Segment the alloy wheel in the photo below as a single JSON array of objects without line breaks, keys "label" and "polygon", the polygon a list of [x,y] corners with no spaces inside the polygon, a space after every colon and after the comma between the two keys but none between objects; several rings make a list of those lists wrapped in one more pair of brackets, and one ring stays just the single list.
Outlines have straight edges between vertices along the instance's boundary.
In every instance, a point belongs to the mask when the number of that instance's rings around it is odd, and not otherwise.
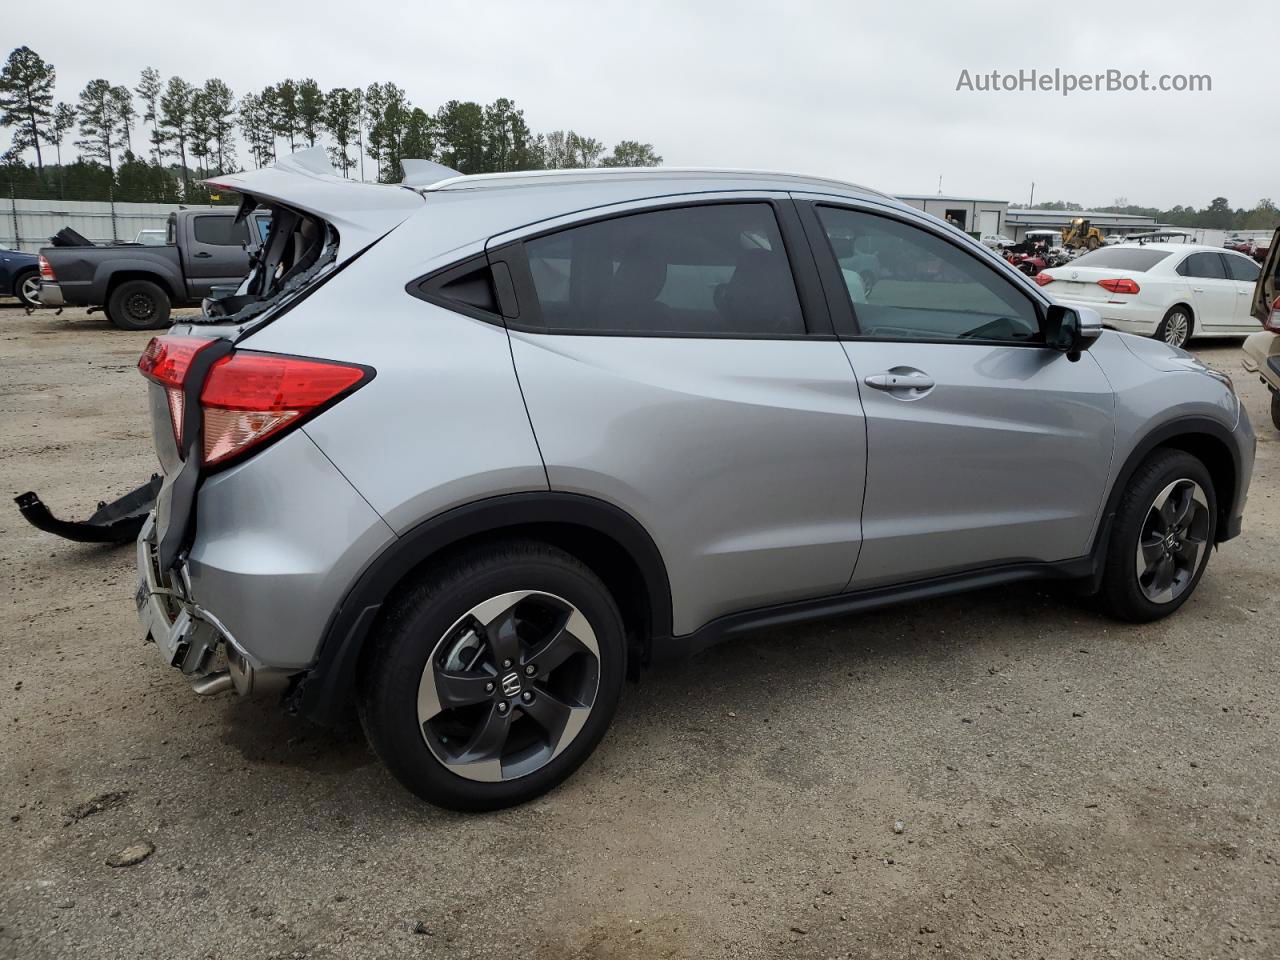
[{"label": "alloy wheel", "polygon": [[423,670],[418,689],[417,719],[428,748],[448,770],[467,779],[486,782],[506,781],[527,775],[551,762],[578,736],[590,715],[598,692],[600,673],[599,650],[595,634],[584,615],[570,602],[546,592],[521,590],[493,597],[469,609],[437,642]]},{"label": "alloy wheel", "polygon": [[1209,511],[1207,496],[1199,484],[1189,479],[1178,479],[1167,485],[1157,496],[1149,509],[1139,534],[1136,555],[1136,572],[1140,588],[1147,600],[1158,604],[1169,603],[1184,593],[1194,580],[1208,545]]},{"label": "alloy wheel", "polygon": [[34,275],[25,278],[20,287],[20,295],[22,300],[29,305],[39,305],[38,295],[40,282],[38,275]]},{"label": "alloy wheel", "polygon": [[1189,321],[1187,315],[1181,312],[1174,312],[1166,319],[1164,327],[1164,340],[1167,344],[1177,347],[1183,347],[1188,339],[1189,327]]}]

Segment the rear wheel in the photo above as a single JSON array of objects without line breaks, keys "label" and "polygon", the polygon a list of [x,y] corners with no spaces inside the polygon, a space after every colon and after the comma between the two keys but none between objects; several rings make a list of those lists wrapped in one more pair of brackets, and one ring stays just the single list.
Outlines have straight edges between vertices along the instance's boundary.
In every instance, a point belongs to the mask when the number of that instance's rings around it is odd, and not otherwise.
[{"label": "rear wheel", "polygon": [[1271,401],[1270,410],[1273,423],[1277,430],[1280,430],[1280,391],[1272,391],[1271,396]]},{"label": "rear wheel", "polygon": [[1137,470],[1120,502],[1108,549],[1100,599],[1108,611],[1121,619],[1143,622],[1159,619],[1177,610],[1193,593],[1206,567],[1216,528],[1216,500],[1210,475],[1202,462],[1184,451],[1162,450],[1153,455]]},{"label": "rear wheel", "polygon": [[25,307],[32,308],[39,307],[38,292],[40,280],[37,271],[32,270],[19,274],[14,281],[14,292],[16,297]]},{"label": "rear wheel", "polygon": [[1154,338],[1176,347],[1184,347],[1191,335],[1193,328],[1193,321],[1189,311],[1184,306],[1175,306],[1168,311],[1154,334]]},{"label": "rear wheel", "polygon": [[598,578],[575,558],[547,544],[524,541],[475,548],[427,575],[396,602],[386,620],[362,683],[361,719],[372,746],[397,779],[423,799],[453,809],[488,810],[517,804],[541,795],[568,777],[591,753],[604,734],[618,705],[624,673],[625,643],[621,617],[610,594]]},{"label": "rear wheel", "polygon": [[118,285],[108,298],[106,315],[115,326],[127,330],[147,330],[168,327],[170,320],[171,304],[167,293],[156,283],[145,280],[129,280]]}]

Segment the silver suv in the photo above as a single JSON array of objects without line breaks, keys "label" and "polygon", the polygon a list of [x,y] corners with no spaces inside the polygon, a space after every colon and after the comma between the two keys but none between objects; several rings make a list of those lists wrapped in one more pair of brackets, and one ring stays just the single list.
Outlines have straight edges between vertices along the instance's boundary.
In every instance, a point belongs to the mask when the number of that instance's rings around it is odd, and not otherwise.
[{"label": "silver suv", "polygon": [[1229,380],[1175,347],[1103,330],[1093,311],[1064,308],[972,238],[883,194],[828,179],[710,170],[600,170],[457,177],[423,187],[351,184],[302,153],[274,168],[216,180],[272,213],[271,232],[242,291],[153,341],[142,358],[164,483],[138,543],[140,616],[163,657],[204,692],[277,693],[291,711],[328,723],[356,705],[372,745],[397,777],[420,797],[452,808],[489,809],[524,801],[553,787],[585,760],[607,731],[626,675],[659,658],[686,654],[757,628],[852,613],[881,605],[1029,578],[1075,579],[1117,617],[1139,622],[1169,615],[1192,595],[1215,544],[1238,535],[1254,456],[1254,434]]}]

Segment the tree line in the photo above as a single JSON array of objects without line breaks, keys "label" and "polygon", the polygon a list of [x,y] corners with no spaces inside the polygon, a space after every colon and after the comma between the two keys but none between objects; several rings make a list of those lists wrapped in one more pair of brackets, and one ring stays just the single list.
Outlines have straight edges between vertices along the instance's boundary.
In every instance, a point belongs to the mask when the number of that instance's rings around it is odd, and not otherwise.
[{"label": "tree line", "polygon": [[1183,227],[1212,229],[1228,231],[1239,230],[1273,230],[1280,224],[1280,210],[1270,198],[1262,198],[1252,209],[1232,208],[1227,197],[1215,197],[1205,208],[1177,205],[1167,210],[1130,204],[1126,197],[1117,198],[1111,205],[1087,208],[1077,203],[1065,201],[1050,201],[1037,204],[1032,209],[1063,211],[1082,211],[1086,209],[1107,213],[1153,217],[1160,223]]},{"label": "tree line", "polygon": [[[56,68],[28,46],[12,50],[0,73],[0,126],[10,130],[10,146],[0,157],[0,184],[7,180],[16,197],[206,202],[210,195],[197,181],[244,168],[237,153],[242,145],[252,166],[269,166],[283,152],[322,145],[341,176],[391,183],[401,180],[401,159],[431,159],[466,174],[594,166],[653,166],[663,162],[650,143],[622,139],[610,151],[602,141],[567,129],[534,134],[512,99],[502,97],[489,104],[450,100],[432,111],[411,102],[404,89],[392,82],[376,82],[364,87],[322,89],[315,79],[287,79],[237,96],[225,81],[212,77],[199,86],[177,76],[166,78],[147,66],[132,87],[100,78],[88,82],[74,103],[55,101]],[[79,153],[74,161],[65,163],[61,152],[70,140]]]}]

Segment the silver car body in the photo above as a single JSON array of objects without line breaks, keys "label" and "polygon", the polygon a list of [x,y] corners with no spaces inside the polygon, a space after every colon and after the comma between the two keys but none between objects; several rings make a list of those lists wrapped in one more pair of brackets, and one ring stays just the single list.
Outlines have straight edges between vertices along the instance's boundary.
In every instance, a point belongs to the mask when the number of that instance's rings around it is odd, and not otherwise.
[{"label": "silver car body", "polygon": [[[277,318],[222,331],[247,349],[365,364],[378,372],[370,383],[256,455],[200,481],[193,537],[171,571],[155,566],[155,523],[143,533],[139,603],[147,632],[195,679],[209,670],[184,644],[225,645],[242,691],[258,676],[312,677],[322,662],[331,673],[348,623],[373,621],[381,594],[360,593],[386,558],[420,540],[419,532],[484,505],[511,502],[511,524],[521,525],[520,504],[553,496],[622,514],[653,543],[669,593],[652,598],[654,646],[688,650],[736,618],[771,623],[769,613],[854,609],[853,601],[913,584],[991,582],[1041,569],[1085,573],[1106,531],[1110,499],[1137,456],[1161,439],[1189,433],[1230,448],[1223,536],[1237,531],[1253,459],[1253,434],[1229,385],[1182,351],[1107,330],[1075,362],[1044,346],[842,339],[829,333],[783,338],[555,335],[487,321],[411,295],[405,286],[433,271],[583,218],[714,199],[825,203],[884,213],[962,245],[1045,311],[1053,301],[1001,258],[938,221],[882,194],[831,180],[739,171],[675,170],[576,171],[458,177],[422,189],[346,184],[306,166],[226,177],[218,183],[324,216],[341,234],[340,269]],[[919,397],[868,387],[868,377],[915,370],[937,385]],[[157,413],[157,442],[163,454],[165,423]]]}]

